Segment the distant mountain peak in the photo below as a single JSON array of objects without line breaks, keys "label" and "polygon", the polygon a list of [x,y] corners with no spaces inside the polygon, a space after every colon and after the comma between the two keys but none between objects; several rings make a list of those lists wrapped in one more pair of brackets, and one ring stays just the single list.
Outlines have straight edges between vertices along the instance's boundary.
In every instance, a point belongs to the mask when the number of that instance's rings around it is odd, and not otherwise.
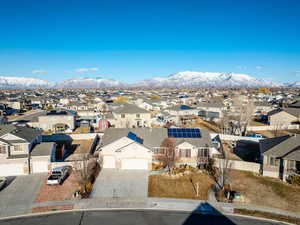
[{"label": "distant mountain peak", "polygon": [[162,87],[166,86],[167,87],[230,87],[262,87],[266,86],[271,87],[276,87],[281,85],[266,80],[254,78],[249,75],[245,74],[230,73],[210,72],[183,71],[175,74],[172,74],[165,78],[156,78],[140,81],[139,81],[134,85],[139,86]]},{"label": "distant mountain peak", "polygon": [[[281,85],[267,80],[255,78],[247,74],[229,73],[211,72],[182,71],[165,77],[157,77],[145,80],[138,81],[133,84],[129,84],[118,81],[117,80],[100,77],[77,77],[62,81],[55,84],[51,82],[35,78],[21,77],[14,77],[0,76],[0,89],[17,89],[50,88],[100,88],[123,87],[214,87],[218,88],[235,87],[278,87]],[[289,83],[285,86],[292,87],[300,87],[300,81],[298,82]]]}]

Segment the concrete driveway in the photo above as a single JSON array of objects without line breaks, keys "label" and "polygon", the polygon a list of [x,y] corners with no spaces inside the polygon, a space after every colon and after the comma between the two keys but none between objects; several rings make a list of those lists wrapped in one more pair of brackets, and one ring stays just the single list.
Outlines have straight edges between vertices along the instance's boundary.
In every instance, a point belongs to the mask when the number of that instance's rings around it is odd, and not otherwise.
[{"label": "concrete driveway", "polygon": [[149,172],[146,170],[132,170],[110,169],[102,169],[97,178],[95,182],[92,194],[92,197],[101,198],[132,198],[141,197],[143,198],[148,196],[148,178]]},{"label": "concrete driveway", "polygon": [[7,216],[22,214],[26,213],[31,212],[31,207],[41,187],[42,183],[47,175],[45,172],[40,174],[34,174],[25,176],[9,177],[9,181],[6,187],[0,191],[0,217]]}]

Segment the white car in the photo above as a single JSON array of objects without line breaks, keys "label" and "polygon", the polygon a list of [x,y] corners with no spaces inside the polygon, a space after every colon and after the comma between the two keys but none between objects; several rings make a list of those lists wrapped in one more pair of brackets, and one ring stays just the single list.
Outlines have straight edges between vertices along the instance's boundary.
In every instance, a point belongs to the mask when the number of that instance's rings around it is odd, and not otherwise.
[{"label": "white car", "polygon": [[55,185],[62,184],[67,177],[68,177],[71,172],[71,167],[69,166],[65,166],[61,167],[58,167],[53,169],[50,176],[48,177],[47,182],[48,185]]},{"label": "white car", "polygon": [[6,186],[7,180],[5,177],[0,177],[0,190],[1,190]]}]

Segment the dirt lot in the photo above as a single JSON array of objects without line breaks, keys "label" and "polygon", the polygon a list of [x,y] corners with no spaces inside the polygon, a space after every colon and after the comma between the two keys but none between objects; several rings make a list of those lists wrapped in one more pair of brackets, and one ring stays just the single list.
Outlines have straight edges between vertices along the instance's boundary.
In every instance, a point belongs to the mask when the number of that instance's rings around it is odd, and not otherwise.
[{"label": "dirt lot", "polygon": [[45,180],[39,192],[35,201],[36,202],[56,201],[65,200],[71,200],[74,192],[79,189],[76,182],[76,178],[74,174],[75,173],[71,173],[69,177],[66,179],[62,185],[60,185],[50,186],[46,184],[47,177]]},{"label": "dirt lot", "polygon": [[227,141],[223,140],[222,142],[223,148],[223,150],[225,154],[227,159],[232,160],[237,160],[241,161],[242,160],[238,155],[234,154],[234,151],[232,147],[231,146],[232,141]]},{"label": "dirt lot", "polygon": [[276,137],[290,134],[300,134],[300,130],[278,130],[276,131],[257,131],[257,133],[261,134],[266,137],[268,138],[272,138],[278,136]]},{"label": "dirt lot", "polygon": [[269,207],[276,208],[293,212],[300,212],[300,187],[293,186],[282,182],[277,179],[269,178],[253,174],[254,173],[232,170],[231,173],[231,186],[234,191],[240,192],[245,201],[244,203],[247,204],[262,207]]},{"label": "dirt lot", "polygon": [[203,128],[207,129],[209,133],[220,133],[221,131],[218,126],[214,123],[213,122],[209,122],[205,121],[200,118],[197,118],[197,119],[190,123],[190,124],[180,126],[183,128]]},{"label": "dirt lot", "polygon": [[[168,175],[153,175],[149,176],[149,189],[148,189],[150,197],[162,197],[181,198],[196,199],[207,200],[208,196],[208,191],[213,183],[214,183],[212,179],[205,173],[197,172],[199,173],[194,173],[187,175],[183,175],[181,176],[177,175],[173,177]],[[199,196],[196,196],[196,192],[194,188],[196,185],[197,182],[199,186]],[[192,178],[192,183],[190,182]]]}]

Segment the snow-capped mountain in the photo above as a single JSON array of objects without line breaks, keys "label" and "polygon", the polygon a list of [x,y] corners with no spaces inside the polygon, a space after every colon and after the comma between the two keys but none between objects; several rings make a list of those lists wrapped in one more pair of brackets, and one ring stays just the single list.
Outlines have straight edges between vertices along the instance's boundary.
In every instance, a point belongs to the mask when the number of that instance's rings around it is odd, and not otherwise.
[{"label": "snow-capped mountain", "polygon": [[300,81],[295,81],[297,82],[286,83],[285,86],[290,87],[300,87]]},{"label": "snow-capped mountain", "polygon": [[107,79],[99,77],[97,78],[75,78],[64,81],[57,83],[56,87],[59,88],[99,88],[118,87],[122,87],[126,85],[118,81],[111,79]]},{"label": "snow-capped mountain", "polygon": [[[55,84],[41,79],[22,77],[8,77],[0,76],[0,89],[22,89],[45,88],[98,88],[121,87],[215,87],[219,88],[226,87],[277,87],[282,85],[267,80],[255,78],[246,74],[227,73],[211,72],[198,72],[187,71],[174,74],[167,77],[158,77],[146,80],[139,81],[133,84],[127,84],[119,81],[99,77],[97,78],[76,78],[70,79],[56,83]],[[284,86],[291,87],[300,87],[300,81],[298,82],[290,83]]]},{"label": "snow-capped mountain", "polygon": [[165,78],[154,78],[147,80],[140,81],[134,84],[135,86],[158,87],[188,87],[186,86],[193,87],[275,87],[280,86],[279,84],[269,81],[252,77],[246,74],[227,73],[211,72],[200,72],[187,71],[183,72],[180,72],[169,76]]},{"label": "snow-capped mountain", "polygon": [[12,77],[0,76],[0,89],[25,89],[44,88],[49,88],[53,87],[53,84],[51,82],[35,78],[21,77]]}]

